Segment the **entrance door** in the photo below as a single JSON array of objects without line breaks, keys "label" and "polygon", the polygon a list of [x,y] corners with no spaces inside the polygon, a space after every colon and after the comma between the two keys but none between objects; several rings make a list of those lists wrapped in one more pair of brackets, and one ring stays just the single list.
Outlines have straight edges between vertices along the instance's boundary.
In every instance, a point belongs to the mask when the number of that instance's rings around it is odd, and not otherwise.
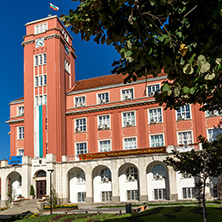
[{"label": "entrance door", "polygon": [[36,181],[37,193],[37,199],[41,199],[44,195],[45,197],[46,182],[46,180],[39,180],[41,181]]}]

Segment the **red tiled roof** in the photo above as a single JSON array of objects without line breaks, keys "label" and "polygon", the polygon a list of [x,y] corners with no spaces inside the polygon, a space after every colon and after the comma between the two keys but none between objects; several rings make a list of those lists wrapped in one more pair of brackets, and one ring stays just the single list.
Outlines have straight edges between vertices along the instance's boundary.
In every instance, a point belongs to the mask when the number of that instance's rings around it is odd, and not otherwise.
[{"label": "red tiled roof", "polygon": [[[112,85],[124,83],[124,79],[128,76],[127,75],[117,74],[111,74],[113,75],[109,75],[92,78],[91,79],[81,80],[77,81],[75,85],[71,91],[77,91],[82,90],[95,88],[99,87]],[[157,75],[159,76],[163,76],[167,74],[161,73]],[[138,80],[145,79],[145,76],[138,78]],[[147,78],[153,78],[153,75],[148,75]]]},{"label": "red tiled roof", "polygon": [[19,98],[13,101],[23,100],[24,98],[25,97],[20,97],[22,98]]}]

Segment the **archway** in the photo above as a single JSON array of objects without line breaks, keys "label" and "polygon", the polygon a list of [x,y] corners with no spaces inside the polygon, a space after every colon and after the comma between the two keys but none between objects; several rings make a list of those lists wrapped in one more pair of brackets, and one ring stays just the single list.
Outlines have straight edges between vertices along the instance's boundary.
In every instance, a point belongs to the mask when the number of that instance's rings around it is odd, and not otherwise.
[{"label": "archway", "polygon": [[7,178],[8,182],[8,198],[12,201],[17,199],[17,197],[22,196],[22,179],[21,175],[17,172],[13,172],[9,174]]},{"label": "archway", "polygon": [[36,197],[37,199],[41,199],[42,197],[46,195],[46,171],[42,170],[40,170],[41,171],[37,171],[35,174],[35,178],[34,176],[36,187]]},{"label": "archway", "polygon": [[86,194],[86,184],[85,173],[81,168],[75,167],[76,168],[72,168],[68,173],[69,189],[69,196],[70,202],[74,203],[81,202],[85,202]]},{"label": "archway", "polygon": [[93,192],[94,202],[107,202],[112,201],[112,182],[111,173],[110,169],[107,166],[101,165],[93,169],[93,172],[92,176],[93,180]]},{"label": "archway", "polygon": [[120,201],[138,201],[139,199],[139,173],[138,169],[135,165],[130,163],[126,163],[119,168],[119,175],[118,173],[119,181],[120,199]]}]

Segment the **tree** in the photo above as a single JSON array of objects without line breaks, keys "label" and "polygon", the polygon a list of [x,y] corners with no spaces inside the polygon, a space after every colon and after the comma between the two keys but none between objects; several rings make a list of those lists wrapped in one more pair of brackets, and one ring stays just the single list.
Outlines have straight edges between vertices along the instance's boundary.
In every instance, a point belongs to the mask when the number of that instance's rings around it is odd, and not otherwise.
[{"label": "tree", "polygon": [[92,36],[95,42],[103,44],[112,44],[120,55],[120,60],[113,62],[114,69],[112,73],[121,73],[126,75],[125,82],[137,81],[137,77],[146,76],[150,74],[157,76],[163,68],[169,79],[164,81],[160,94],[156,94],[157,102],[161,104],[166,103],[166,108],[175,109],[187,103],[198,103],[202,105],[200,110],[220,110],[222,106],[221,62],[222,54],[222,46],[221,42],[222,30],[222,0],[209,1],[205,0],[111,0],[104,1],[102,0],[80,0],[80,4],[75,10],[71,9],[68,15],[61,15],[61,19],[66,26],[71,26],[71,30],[75,33],[81,33],[81,39],[88,41]]},{"label": "tree", "polygon": [[174,170],[180,173],[185,173],[190,175],[194,177],[198,177],[203,184],[202,189],[203,216],[205,222],[207,221],[206,215],[205,196],[205,192],[206,182],[209,177],[218,177],[222,172],[222,139],[211,142],[209,142],[204,138],[200,136],[199,140],[202,144],[203,148],[202,150],[196,151],[192,150],[188,152],[173,151],[173,157],[168,156],[165,162],[166,164],[173,167]]}]

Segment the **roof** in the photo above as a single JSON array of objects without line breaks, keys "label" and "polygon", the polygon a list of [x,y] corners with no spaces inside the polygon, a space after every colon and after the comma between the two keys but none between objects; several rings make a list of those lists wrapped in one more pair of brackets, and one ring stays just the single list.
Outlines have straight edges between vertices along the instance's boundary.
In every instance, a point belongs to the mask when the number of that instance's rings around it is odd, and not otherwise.
[{"label": "roof", "polygon": [[[109,75],[97,77],[89,79],[82,80],[76,81],[75,85],[71,91],[70,92],[95,88],[106,86],[119,84],[123,84],[124,83],[124,79],[128,76],[127,75],[117,74],[111,74],[113,75]],[[154,78],[152,74],[151,74],[147,76],[148,79],[153,78]],[[144,76],[137,79],[140,80],[146,79],[146,77]],[[161,73],[157,75],[160,76],[164,76],[167,74]]]}]

